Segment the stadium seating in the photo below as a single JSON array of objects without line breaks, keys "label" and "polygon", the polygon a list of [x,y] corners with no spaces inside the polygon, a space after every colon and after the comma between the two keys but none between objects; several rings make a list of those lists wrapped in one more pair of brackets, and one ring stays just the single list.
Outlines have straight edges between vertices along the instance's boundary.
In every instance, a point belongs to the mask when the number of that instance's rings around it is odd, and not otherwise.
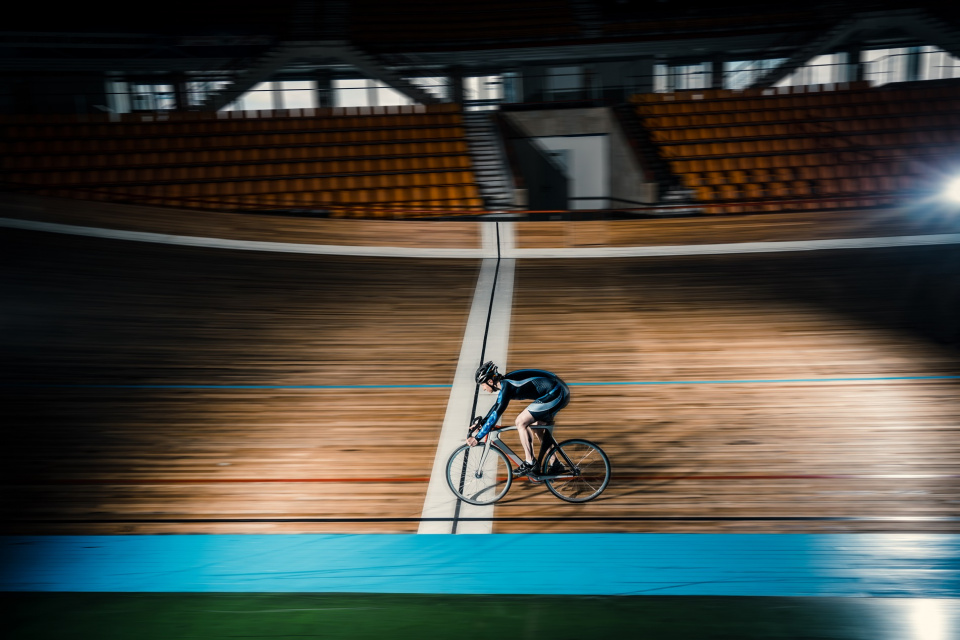
[{"label": "stadium seating", "polygon": [[319,209],[338,216],[415,217],[483,210],[457,105],[435,105],[426,107],[352,108],[260,112],[182,113],[159,118],[132,113],[119,118],[9,117],[0,122],[7,131],[0,146],[7,183],[33,193],[88,199],[210,209]]},{"label": "stadium seating", "polygon": [[[692,189],[710,212],[789,210],[795,209],[875,206],[893,202],[906,193],[924,188],[933,168],[954,162],[960,137],[960,86],[910,86],[906,88],[872,89],[863,82],[846,85],[737,91],[711,90],[635,95],[632,100],[660,153],[687,187]],[[736,208],[720,204],[737,199]]]}]

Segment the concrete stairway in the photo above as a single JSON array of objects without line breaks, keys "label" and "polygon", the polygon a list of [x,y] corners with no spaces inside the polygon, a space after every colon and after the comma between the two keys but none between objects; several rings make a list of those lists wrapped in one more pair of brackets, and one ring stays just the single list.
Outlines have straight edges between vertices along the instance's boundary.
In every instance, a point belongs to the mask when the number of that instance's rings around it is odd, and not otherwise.
[{"label": "concrete stairway", "polygon": [[827,53],[841,45],[852,34],[864,30],[880,30],[884,29],[905,31],[924,43],[936,46],[955,57],[960,57],[960,30],[948,23],[920,8],[891,11],[860,12],[832,24],[832,26],[795,50],[793,54],[780,66],[771,70],[753,82],[752,88],[767,88],[771,87],[816,56]]},{"label": "concrete stairway", "polygon": [[680,179],[672,170],[667,162],[660,156],[658,147],[652,139],[649,132],[635,112],[632,104],[621,104],[613,108],[613,112],[629,142],[646,176],[647,182],[657,182],[658,200],[662,203],[674,204],[694,199],[694,194],[681,183]]},{"label": "concrete stairway", "polygon": [[844,41],[861,23],[861,16],[854,15],[836,23],[799,48],[781,65],[772,69],[760,77],[752,84],[752,88],[770,88],[815,57],[828,52]]},{"label": "concrete stairway", "polygon": [[506,167],[506,160],[498,130],[492,118],[491,112],[476,111],[464,113],[464,127],[478,185],[486,208],[492,210],[514,209],[513,184]]}]

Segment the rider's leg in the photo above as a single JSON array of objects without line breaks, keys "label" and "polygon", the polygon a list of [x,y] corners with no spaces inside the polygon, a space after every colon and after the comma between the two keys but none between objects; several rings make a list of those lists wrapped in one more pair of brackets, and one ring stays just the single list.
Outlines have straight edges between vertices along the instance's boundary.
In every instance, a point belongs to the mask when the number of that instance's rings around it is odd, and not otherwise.
[{"label": "rider's leg", "polygon": [[533,445],[534,429],[530,428],[536,422],[536,418],[525,408],[517,417],[515,423],[524,453],[526,461],[532,463],[536,460],[533,449]]}]

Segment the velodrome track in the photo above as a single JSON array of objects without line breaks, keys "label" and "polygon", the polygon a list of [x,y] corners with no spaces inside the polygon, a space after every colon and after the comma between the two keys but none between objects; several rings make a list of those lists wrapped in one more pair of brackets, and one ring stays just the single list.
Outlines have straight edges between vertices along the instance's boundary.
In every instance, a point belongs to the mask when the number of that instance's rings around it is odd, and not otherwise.
[{"label": "velodrome track", "polygon": [[[22,592],[321,592],[604,595],[656,592],[691,596],[904,596],[928,601],[957,595],[958,466],[958,218],[925,212],[838,212],[785,216],[572,223],[368,222],[208,214],[12,197],[3,205],[3,388],[6,413],[4,590]],[[468,375],[483,352],[511,367],[536,366],[560,372],[575,395],[558,424],[558,436],[584,436],[601,443],[613,461],[615,477],[603,498],[585,505],[562,504],[541,488],[522,482],[490,513],[458,513],[434,474],[474,412]],[[562,559],[534,588],[513,586],[518,566],[548,546]],[[464,573],[462,559],[492,549],[508,549],[498,562],[482,557]],[[460,533],[488,531],[503,536],[418,536],[455,528]],[[957,625],[956,606],[938,608],[941,625]]]}]

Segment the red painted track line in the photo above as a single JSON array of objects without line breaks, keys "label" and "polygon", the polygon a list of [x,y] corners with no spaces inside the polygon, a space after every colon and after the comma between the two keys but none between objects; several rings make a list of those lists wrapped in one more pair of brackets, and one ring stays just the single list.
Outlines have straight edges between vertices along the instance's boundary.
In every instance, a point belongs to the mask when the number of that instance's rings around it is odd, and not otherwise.
[{"label": "red painted track line", "polygon": [[[105,478],[54,479],[22,480],[4,484],[41,486],[46,485],[181,485],[272,483],[387,483],[422,483],[429,482],[429,477],[391,477],[377,478],[361,477],[359,478],[172,478],[168,479],[146,478],[142,479],[130,478],[109,479]],[[624,475],[614,474],[613,479],[617,481],[629,480],[640,481],[674,480],[697,481],[788,480],[862,480],[885,479],[907,480],[914,479],[960,479],[960,474],[856,474],[748,475]]]},{"label": "red painted track line", "polygon": [[153,478],[145,479],[122,478],[114,479],[97,478],[93,479],[58,479],[30,481],[24,480],[6,484],[27,485],[154,485],[189,484],[233,484],[256,483],[405,483],[412,483],[429,482],[429,477],[393,477],[391,478],[309,478],[289,479],[257,478],[223,478],[157,479]]}]

